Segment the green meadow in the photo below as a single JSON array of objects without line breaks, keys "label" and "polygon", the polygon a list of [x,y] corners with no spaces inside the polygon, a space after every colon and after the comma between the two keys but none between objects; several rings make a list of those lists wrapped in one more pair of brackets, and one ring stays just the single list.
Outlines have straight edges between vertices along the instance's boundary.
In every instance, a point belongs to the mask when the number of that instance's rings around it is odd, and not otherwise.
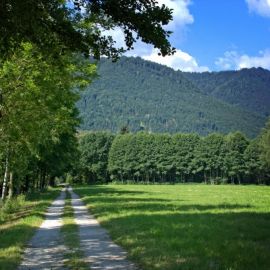
[{"label": "green meadow", "polygon": [[135,262],[144,270],[225,269],[229,270],[244,269],[270,269],[270,186],[205,185],[198,184],[168,185],[116,185],[79,186],[74,190],[79,194],[102,225],[107,228],[113,240],[128,251],[129,258]]}]

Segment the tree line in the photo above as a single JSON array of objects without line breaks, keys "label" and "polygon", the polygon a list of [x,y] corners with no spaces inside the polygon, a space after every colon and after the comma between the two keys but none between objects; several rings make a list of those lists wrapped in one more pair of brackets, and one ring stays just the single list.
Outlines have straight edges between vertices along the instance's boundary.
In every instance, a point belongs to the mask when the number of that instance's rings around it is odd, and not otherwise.
[{"label": "tree line", "polygon": [[79,136],[79,147],[80,157],[77,163],[76,169],[73,173],[76,181],[82,181],[88,183],[117,181],[126,182],[131,181],[137,183],[144,182],[159,183],[172,182],[170,183],[185,182],[226,183],[243,184],[241,183],[270,184],[270,120],[258,137],[252,140],[249,139],[240,132],[236,132],[225,135],[216,133],[212,133],[207,136],[203,137],[196,134],[154,134],[142,132],[134,133],[127,133],[115,135],[107,132],[91,132],[83,134]]}]

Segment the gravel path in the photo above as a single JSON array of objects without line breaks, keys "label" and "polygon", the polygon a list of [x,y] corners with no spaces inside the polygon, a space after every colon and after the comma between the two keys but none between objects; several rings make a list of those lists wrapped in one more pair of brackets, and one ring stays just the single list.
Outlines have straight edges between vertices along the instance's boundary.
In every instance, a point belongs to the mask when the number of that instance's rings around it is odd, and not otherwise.
[{"label": "gravel path", "polygon": [[[106,230],[102,228],[94,217],[88,213],[87,209],[80,198],[72,190],[72,188],[68,188],[72,198],[72,206],[74,210],[75,221],[79,227],[79,233],[81,249],[84,253],[86,262],[89,263],[89,269],[94,270],[136,270],[135,265],[127,260],[127,253],[120,247],[112,242]],[[65,201],[65,188],[48,209],[44,221],[33,237],[29,242],[24,252],[23,261],[17,270],[65,270],[64,263],[64,254],[66,253],[66,249],[61,239],[60,230],[62,223],[61,217],[63,213]]]},{"label": "gravel path", "polygon": [[106,231],[102,228],[94,217],[88,213],[86,206],[83,203],[79,196],[74,193],[70,187],[69,192],[71,193],[72,201],[72,205],[74,209],[75,220],[79,227],[79,233],[80,239],[81,249],[84,253],[86,257],[85,261],[89,263],[91,270],[134,270],[136,269],[133,263],[129,262],[126,258],[127,253],[120,247],[112,242]]},{"label": "gravel path", "polygon": [[65,251],[65,247],[61,244],[60,233],[60,228],[62,225],[61,216],[63,212],[65,195],[65,190],[63,190],[60,195],[52,204],[48,209],[44,221],[33,237],[28,244],[24,252],[23,261],[17,270],[60,270],[64,270],[63,264],[64,260],[63,256]]}]

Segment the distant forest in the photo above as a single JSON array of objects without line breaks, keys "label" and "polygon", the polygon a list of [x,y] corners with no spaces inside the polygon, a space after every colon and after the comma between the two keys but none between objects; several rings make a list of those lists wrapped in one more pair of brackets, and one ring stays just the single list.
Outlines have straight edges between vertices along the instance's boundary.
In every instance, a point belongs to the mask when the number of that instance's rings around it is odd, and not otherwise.
[{"label": "distant forest", "polygon": [[227,133],[238,130],[251,138],[257,136],[260,130],[265,124],[266,120],[270,113],[270,71],[259,68],[245,69],[238,71],[191,73],[176,71],[164,66],[137,58],[122,57],[118,62],[114,63],[106,59],[101,59],[98,65],[98,71],[99,77],[81,94],[81,98],[77,105],[83,121],[80,127],[81,130],[104,130],[114,132],[118,132],[123,126],[127,126],[133,132],[141,131],[178,133],[179,132],[189,133],[195,132],[201,135],[206,135],[213,132]]},{"label": "distant forest", "polygon": [[73,174],[75,181],[89,183],[117,181],[138,183],[142,182],[151,183],[162,183],[169,182],[173,183],[196,182],[202,182],[214,184],[228,183],[237,184],[247,183],[260,184],[270,184],[270,151],[269,147],[270,133],[270,119],[267,125],[256,139],[250,140],[240,132],[236,132],[225,135],[214,133],[204,137],[194,134],[152,134],[144,132],[133,133],[129,133],[127,129],[123,129],[121,133],[117,135],[106,132],[87,132],[79,135],[78,158]]}]

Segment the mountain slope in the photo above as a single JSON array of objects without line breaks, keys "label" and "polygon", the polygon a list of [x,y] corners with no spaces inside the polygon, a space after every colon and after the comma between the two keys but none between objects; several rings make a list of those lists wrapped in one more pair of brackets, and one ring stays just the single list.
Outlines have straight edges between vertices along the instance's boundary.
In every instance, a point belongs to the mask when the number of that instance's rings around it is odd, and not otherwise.
[{"label": "mountain slope", "polygon": [[120,131],[121,126],[128,125],[130,130],[134,131],[143,130],[149,130],[155,132],[197,132],[204,135],[214,131],[225,133],[236,130],[241,130],[249,136],[255,136],[264,124],[266,119],[258,114],[245,111],[241,108],[234,106],[217,99],[202,91],[181,72],[177,72],[164,66],[137,58],[128,58],[124,57],[116,63],[112,63],[108,60],[102,59],[99,65],[99,71],[100,77],[94,81],[82,95],[81,99],[78,103],[78,107],[80,111],[83,122],[81,129]]},{"label": "mountain slope", "polygon": [[270,116],[270,71],[260,68],[252,68],[250,69],[243,69],[239,71],[211,72],[213,73],[206,72],[202,73],[183,73],[184,76],[191,81],[202,91],[228,103],[239,106],[244,109],[260,114],[262,116]]}]

